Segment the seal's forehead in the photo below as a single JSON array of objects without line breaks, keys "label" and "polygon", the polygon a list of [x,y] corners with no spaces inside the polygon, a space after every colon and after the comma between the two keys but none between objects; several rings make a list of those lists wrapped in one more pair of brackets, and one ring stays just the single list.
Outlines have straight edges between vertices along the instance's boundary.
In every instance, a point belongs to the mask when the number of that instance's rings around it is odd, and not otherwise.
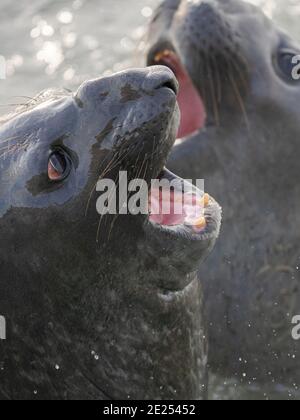
[{"label": "seal's forehead", "polygon": [[266,16],[259,7],[246,1],[236,0],[181,0],[177,7],[177,12],[175,16],[175,20],[178,15],[182,15],[186,16],[187,12],[194,14],[195,13],[207,14],[208,19],[211,10],[218,11],[221,15],[229,17],[229,16],[234,17],[240,19],[252,17],[257,18],[255,19],[264,20],[268,18]]},{"label": "seal's forehead", "polygon": [[183,7],[187,6],[192,7],[206,7],[206,5],[210,4],[219,9],[229,13],[236,14],[254,12],[258,13],[260,9],[254,4],[250,1],[242,0],[244,1],[238,0],[165,0],[165,2],[161,4],[167,7],[173,8],[176,7]]},{"label": "seal's forehead", "polygon": [[232,14],[253,14],[262,15],[262,12],[260,8],[256,5],[248,1],[234,0],[217,0],[216,3],[218,4],[219,8],[223,10],[225,12]]},{"label": "seal's forehead", "polygon": [[[212,37],[217,36],[216,27],[225,27],[229,25],[233,33],[239,33],[239,37],[246,38],[250,35],[251,39],[255,36],[259,41],[263,33],[270,31],[273,33],[276,29],[272,21],[264,14],[260,8],[253,4],[239,0],[164,0],[156,12],[151,22],[148,34],[148,42],[152,44],[162,40],[167,41],[171,41],[175,47],[174,42],[180,40],[193,39],[194,42],[198,42],[200,35],[204,34],[205,28],[209,28]],[[269,38],[273,38],[271,33]]]},{"label": "seal's forehead", "polygon": [[154,18],[160,13],[164,10],[170,12],[170,13],[180,9],[205,7],[210,4],[219,9],[229,13],[236,14],[244,13],[255,12],[259,13],[259,8],[254,4],[248,1],[234,0],[163,0],[157,9],[157,13]]}]

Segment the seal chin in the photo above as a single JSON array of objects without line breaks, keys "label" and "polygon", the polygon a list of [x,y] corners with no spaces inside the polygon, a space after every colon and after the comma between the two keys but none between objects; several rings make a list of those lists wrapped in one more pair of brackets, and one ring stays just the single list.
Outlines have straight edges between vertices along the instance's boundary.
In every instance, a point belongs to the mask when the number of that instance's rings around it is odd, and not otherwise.
[{"label": "seal chin", "polygon": [[222,211],[219,205],[208,195],[188,181],[181,179],[166,169],[163,169],[158,177],[157,182],[152,185],[149,195],[149,214],[144,223],[144,230],[147,235],[147,247],[146,252],[152,262],[154,257],[160,261],[161,269],[169,274],[162,279],[160,275],[157,280],[157,286],[162,292],[162,300],[174,298],[177,303],[190,293],[188,287],[195,281],[195,274],[201,264],[205,260],[212,250],[219,235],[222,215]]},{"label": "seal chin", "polygon": [[191,183],[178,177],[166,169],[163,169],[158,178],[157,183],[153,183],[149,196],[149,222],[154,228],[173,236],[190,240],[204,240],[217,238],[220,229],[221,219],[221,208],[214,199]]},{"label": "seal chin", "polygon": [[148,65],[162,65],[171,69],[175,75],[178,81],[180,86],[178,94],[178,103],[180,108],[181,116],[180,126],[177,137],[180,139],[186,137],[203,129],[206,125],[207,115],[205,104],[198,90],[184,65],[181,59],[172,46],[165,47],[161,45],[155,48],[149,57]]}]

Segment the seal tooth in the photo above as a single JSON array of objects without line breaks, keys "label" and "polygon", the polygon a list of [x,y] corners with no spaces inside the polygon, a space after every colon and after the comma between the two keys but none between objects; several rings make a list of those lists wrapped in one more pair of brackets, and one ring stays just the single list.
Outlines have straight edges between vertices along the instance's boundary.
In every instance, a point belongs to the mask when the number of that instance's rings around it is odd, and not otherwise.
[{"label": "seal tooth", "polygon": [[156,62],[160,62],[163,58],[168,57],[170,57],[172,54],[173,53],[169,50],[164,50],[160,52],[155,55],[154,60]]},{"label": "seal tooth", "polygon": [[196,220],[195,225],[194,223],[195,228],[200,229],[204,229],[206,226],[206,220],[204,216],[201,216],[200,218]]},{"label": "seal tooth", "polygon": [[201,199],[199,204],[203,207],[204,207],[204,208],[208,206],[210,201],[210,195],[206,193],[205,193],[203,197]]}]

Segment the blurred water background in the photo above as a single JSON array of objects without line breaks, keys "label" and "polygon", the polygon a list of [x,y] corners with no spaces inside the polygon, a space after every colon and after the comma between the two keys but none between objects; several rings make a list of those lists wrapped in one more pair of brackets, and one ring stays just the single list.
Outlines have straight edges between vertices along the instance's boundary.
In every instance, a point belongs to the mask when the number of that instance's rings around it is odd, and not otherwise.
[{"label": "blurred water background", "polygon": [[[136,46],[143,33],[146,24],[160,0],[20,0],[16,2],[1,0],[0,5],[0,54],[7,59],[7,79],[0,82],[0,114],[8,110],[2,106],[20,101],[22,96],[32,96],[39,91],[49,87],[66,87],[73,90],[85,79],[99,76],[105,73],[119,70],[127,66],[143,64]],[[292,34],[300,38],[300,0],[250,0],[254,3],[260,4],[264,10]]]},{"label": "blurred water background", "polygon": [[[7,80],[0,80],[0,114],[6,113],[13,106],[23,102],[45,88],[54,87],[64,87],[72,90],[77,88],[82,81],[125,68],[143,64],[142,58],[137,46],[143,36],[147,22],[160,0],[21,0],[14,2],[10,0],[0,0],[0,54],[7,59]],[[285,399],[300,398],[296,390],[290,390],[278,385],[261,387],[252,382],[247,385],[240,386],[238,381],[221,378],[213,378],[210,391],[210,399],[255,399],[259,398],[272,399]],[[251,0],[252,3],[260,5],[283,29],[300,40],[300,0]]]}]

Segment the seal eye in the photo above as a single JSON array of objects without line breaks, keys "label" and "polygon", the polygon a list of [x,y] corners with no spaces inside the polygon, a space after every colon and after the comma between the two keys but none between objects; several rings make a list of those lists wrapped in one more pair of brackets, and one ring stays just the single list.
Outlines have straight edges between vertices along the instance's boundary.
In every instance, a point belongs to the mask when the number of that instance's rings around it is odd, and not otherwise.
[{"label": "seal eye", "polygon": [[57,150],[52,153],[49,158],[48,163],[48,177],[50,181],[54,181],[56,182],[61,181],[67,178],[70,173],[71,167],[71,162],[69,157],[61,150]]},{"label": "seal eye", "polygon": [[[295,61],[295,58],[300,56],[295,52],[293,52],[289,50],[282,50],[279,54],[278,58],[278,62],[279,68],[281,72],[285,78],[292,82],[298,81],[300,78],[295,76],[300,76],[299,62]],[[297,65],[298,62],[298,67]]]}]

